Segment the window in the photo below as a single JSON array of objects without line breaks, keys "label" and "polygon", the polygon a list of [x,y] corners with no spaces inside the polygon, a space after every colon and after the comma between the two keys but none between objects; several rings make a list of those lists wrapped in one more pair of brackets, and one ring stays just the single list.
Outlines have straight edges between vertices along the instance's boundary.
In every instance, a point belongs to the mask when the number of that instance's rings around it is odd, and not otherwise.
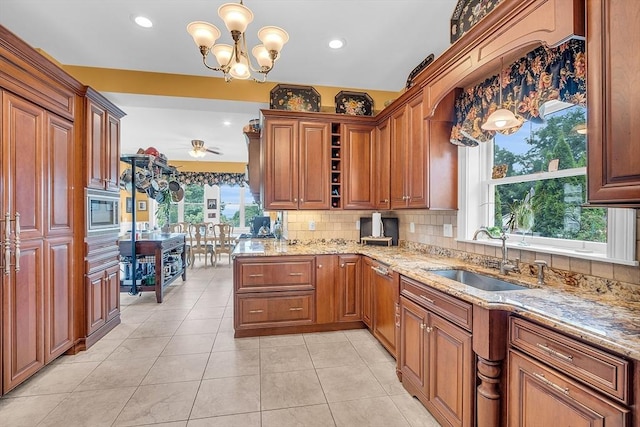
[{"label": "window", "polygon": [[[496,134],[492,143],[482,144],[478,147],[462,149],[460,158],[461,194],[465,199],[460,202],[459,233],[461,238],[468,240],[479,226],[491,226],[511,230],[510,245],[527,246],[538,252],[560,253],[594,259],[614,259],[626,263],[633,262],[635,245],[630,243],[624,251],[611,245],[612,236],[635,229],[633,210],[582,207],[586,201],[586,135],[582,130],[586,121],[586,108],[557,101],[544,103],[544,123],[525,122],[519,130],[509,135]],[[483,214],[479,217],[464,214],[479,209]]]},{"label": "window", "polygon": [[[256,204],[247,188],[243,187],[222,185],[213,187],[194,184],[184,185],[184,199],[178,203],[172,202],[169,209],[170,223],[174,224],[180,222],[227,222],[233,224],[237,232],[246,232],[250,227],[250,221],[256,216],[261,216],[263,212],[260,205]],[[207,201],[219,199],[216,208],[210,210]],[[163,225],[163,219],[158,217],[158,225]]]},{"label": "window", "polygon": [[222,185],[220,188],[220,213],[221,221],[227,222],[232,224],[236,227],[246,228],[250,228],[250,221],[256,216],[261,216],[263,212],[260,205],[256,204],[247,188],[243,187]]}]

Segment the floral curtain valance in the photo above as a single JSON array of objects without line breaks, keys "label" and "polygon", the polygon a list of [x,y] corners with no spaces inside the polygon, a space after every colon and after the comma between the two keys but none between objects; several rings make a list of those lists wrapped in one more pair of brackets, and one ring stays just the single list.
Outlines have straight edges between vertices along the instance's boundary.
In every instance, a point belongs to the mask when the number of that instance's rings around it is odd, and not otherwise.
[{"label": "floral curtain valance", "polygon": [[206,185],[226,185],[233,186],[238,185],[243,187],[248,184],[248,183],[245,173],[230,173],[208,172],[179,172],[177,175],[179,181],[185,185],[194,184],[203,186]]},{"label": "floral curtain valance", "polygon": [[[491,113],[500,108],[509,109],[522,119],[537,122],[543,121],[542,105],[548,100],[558,100],[578,105],[586,106],[586,67],[585,42],[581,40],[570,40],[554,48],[542,46],[534,50],[502,71],[502,82],[499,86],[499,76],[494,76],[475,86],[466,89],[457,98],[455,104],[455,120],[450,139],[451,143],[464,146],[476,146],[481,142],[491,141],[496,132],[482,130],[481,125]],[[519,128],[510,128],[501,133],[511,134]],[[500,90],[502,90],[502,107],[498,106],[500,99]]]}]

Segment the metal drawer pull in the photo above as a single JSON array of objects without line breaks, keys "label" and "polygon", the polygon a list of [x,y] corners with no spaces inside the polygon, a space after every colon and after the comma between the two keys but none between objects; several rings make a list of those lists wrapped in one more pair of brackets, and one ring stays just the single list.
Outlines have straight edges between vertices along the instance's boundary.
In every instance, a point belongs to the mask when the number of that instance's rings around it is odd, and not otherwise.
[{"label": "metal drawer pull", "polygon": [[371,266],[371,269],[377,273],[384,276],[388,276],[389,274],[388,270],[385,269],[377,266]]},{"label": "metal drawer pull", "polygon": [[290,308],[289,311],[301,311],[304,309],[301,307],[292,307],[294,308]]},{"label": "metal drawer pull", "polygon": [[559,352],[549,347],[545,344],[541,343],[536,343],[537,347],[538,347],[550,354],[559,358],[565,360],[569,362],[573,362],[573,356],[571,355],[566,355]]},{"label": "metal drawer pull", "polygon": [[569,390],[568,388],[564,388],[554,383],[545,377],[544,374],[540,373],[535,373],[534,371],[533,375],[542,382],[547,385],[561,392],[566,395],[569,395]]},{"label": "metal drawer pull", "polygon": [[289,276],[302,276],[302,273],[300,272],[296,273],[289,273]]},{"label": "metal drawer pull", "polygon": [[435,301],[434,300],[427,297],[425,295],[419,294],[418,297],[434,305],[436,305]]},{"label": "metal drawer pull", "polygon": [[265,275],[261,274],[250,274],[249,277],[251,278],[262,277]]},{"label": "metal drawer pull", "polygon": [[249,312],[250,314],[254,314],[263,313],[264,310],[260,310],[262,309],[258,310],[250,310]]}]

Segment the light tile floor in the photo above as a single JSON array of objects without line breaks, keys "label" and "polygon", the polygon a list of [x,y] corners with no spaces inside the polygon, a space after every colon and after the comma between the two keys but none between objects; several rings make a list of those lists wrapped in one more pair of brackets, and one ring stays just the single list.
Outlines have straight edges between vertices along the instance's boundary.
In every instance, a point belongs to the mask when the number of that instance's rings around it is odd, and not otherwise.
[{"label": "light tile floor", "polygon": [[420,426],[435,427],[439,425],[417,400],[407,394],[395,376],[395,361],[366,330],[233,339],[232,267],[221,261],[215,269],[196,262],[195,268],[189,268],[187,282],[179,280],[167,288],[163,304],[157,304],[153,292],[134,297],[121,293],[122,323],[86,352],[59,358],[23,384],[0,399],[0,425],[4,427],[37,426],[178,426],[273,427],[302,426]]}]

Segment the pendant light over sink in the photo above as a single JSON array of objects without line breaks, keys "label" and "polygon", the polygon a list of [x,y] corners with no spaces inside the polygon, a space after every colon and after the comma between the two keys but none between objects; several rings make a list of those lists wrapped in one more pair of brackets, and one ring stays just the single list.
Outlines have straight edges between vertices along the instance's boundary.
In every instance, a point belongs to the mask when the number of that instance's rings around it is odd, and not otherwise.
[{"label": "pendant light over sink", "polygon": [[[209,69],[223,72],[224,78],[228,82],[233,79],[252,79],[259,82],[264,82],[268,73],[272,70],[283,46],[289,39],[287,32],[281,28],[273,26],[264,27],[258,31],[258,37],[262,43],[254,47],[251,51],[257,62],[258,68],[254,67],[248,53],[245,32],[247,27],[253,20],[253,14],[241,1],[237,3],[226,3],[219,7],[218,14],[231,34],[233,45],[215,43],[221,34],[217,27],[207,22],[201,21],[190,22],[187,27],[188,33],[192,36],[202,55],[204,66]],[[210,66],[207,62],[208,53],[214,54],[219,66]],[[253,77],[252,72],[262,76],[260,79]]]},{"label": "pendant light over sink", "polygon": [[503,62],[503,58],[501,58],[500,72],[498,77],[499,91],[499,106],[500,108],[493,112],[481,126],[482,130],[496,131],[500,131],[521,125],[522,121],[517,118],[512,111],[502,108],[503,103],[502,96],[502,82]]}]

